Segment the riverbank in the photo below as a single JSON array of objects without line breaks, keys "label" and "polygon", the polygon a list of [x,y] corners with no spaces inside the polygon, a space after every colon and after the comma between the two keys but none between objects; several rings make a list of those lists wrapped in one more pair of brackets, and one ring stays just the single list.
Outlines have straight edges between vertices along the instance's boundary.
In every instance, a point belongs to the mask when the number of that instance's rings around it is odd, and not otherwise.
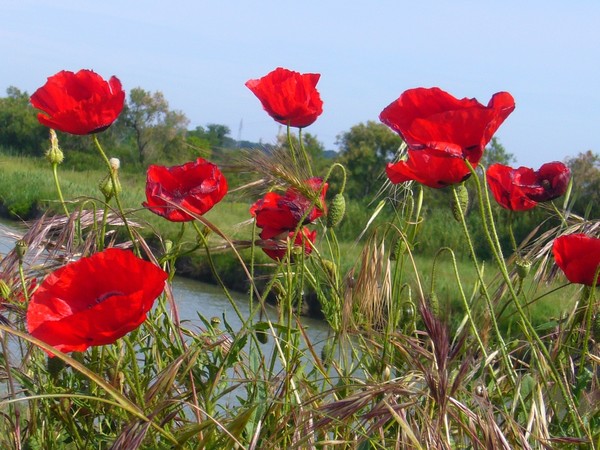
[{"label": "riverbank", "polygon": [[[130,218],[142,225],[141,232],[158,256],[164,252],[161,242],[167,239],[180,243],[183,251],[176,261],[177,275],[208,283],[218,284],[205,251],[201,249],[185,253],[197,244],[197,232],[190,226],[169,222],[141,207],[145,196],[145,179],[143,175],[123,172],[120,176],[122,187],[121,201]],[[60,214],[62,207],[59,203],[49,164],[42,158],[37,159],[0,155],[0,165],[3,175],[0,179],[0,215],[16,223],[38,218],[47,211]],[[205,215],[206,219],[235,244],[248,268],[253,260],[253,280],[261,288],[269,281],[277,266],[257,247],[253,255],[248,247],[252,234],[252,224],[249,208],[255,199],[237,194],[228,196]],[[433,257],[429,254],[417,253],[413,256],[419,271],[419,279],[426,287],[430,284],[434,266],[436,277],[436,292],[442,309],[453,323],[459,321],[464,313],[454,269],[448,258]],[[353,239],[359,235],[370,218],[369,211],[354,203],[349,202],[345,219],[336,231],[339,247],[338,274],[342,279],[353,269],[357,274],[360,269],[361,253],[365,240],[357,243]],[[59,177],[64,197],[71,200],[67,206],[72,212],[82,207],[103,209],[98,183],[106,176],[102,170],[73,171],[59,169]],[[237,257],[214,231],[207,236],[216,273],[226,288],[245,294],[249,292],[250,282]],[[549,294],[529,306],[534,323],[542,324],[550,317],[559,317],[568,306],[554,295]],[[453,228],[446,223],[445,228],[433,227],[422,229],[420,241],[424,243],[443,237],[447,245],[460,248],[454,241]],[[312,317],[322,318],[322,306],[315,293],[308,290],[304,292],[302,313]],[[476,286],[476,274],[470,262],[458,256],[457,263],[462,282],[466,286]],[[336,259],[329,255],[322,228],[318,233],[317,243],[325,259]],[[371,226],[369,230],[377,230],[387,219],[383,213]],[[510,330],[512,317],[503,318],[502,326]],[[270,294],[267,300],[276,304],[276,297]]]}]

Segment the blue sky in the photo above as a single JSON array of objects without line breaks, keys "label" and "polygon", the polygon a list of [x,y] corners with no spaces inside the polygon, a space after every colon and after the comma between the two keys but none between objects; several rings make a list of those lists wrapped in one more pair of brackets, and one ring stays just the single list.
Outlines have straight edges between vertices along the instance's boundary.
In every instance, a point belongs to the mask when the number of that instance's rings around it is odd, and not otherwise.
[{"label": "blue sky", "polygon": [[202,1],[106,0],[100,1],[64,0],[0,0],[3,23],[0,29],[0,92],[12,85],[31,93],[59,70],[93,69],[106,78],[116,74],[127,90],[136,87],[163,92],[172,109],[184,111],[193,126],[214,123],[229,125],[232,137],[253,141],[273,142],[280,126],[263,112],[259,102],[243,84],[250,78],[259,78],[279,65],[300,72],[322,73],[318,87],[324,102],[324,113],[307,131],[316,136],[329,149],[335,149],[336,136],[358,123],[378,119],[379,112],[408,88],[438,86],[458,97],[474,97],[484,104],[497,91],[508,91],[515,97],[517,108],[496,134],[506,149],[516,155],[519,164],[536,167],[550,160],[561,160],[589,149],[600,152],[600,4],[597,0],[554,1],[397,1],[306,0],[293,2],[271,1]]}]

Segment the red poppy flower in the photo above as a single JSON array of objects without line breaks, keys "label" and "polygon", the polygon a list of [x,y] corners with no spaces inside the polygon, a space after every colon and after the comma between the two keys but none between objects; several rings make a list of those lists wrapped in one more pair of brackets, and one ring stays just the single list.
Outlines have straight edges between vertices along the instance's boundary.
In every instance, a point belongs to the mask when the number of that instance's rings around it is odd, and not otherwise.
[{"label": "red poppy flower", "polygon": [[[287,253],[287,245],[286,241],[277,239],[271,239],[264,241],[263,250],[270,258],[279,261],[285,257]],[[300,247],[304,244],[304,253],[307,255],[312,252],[312,247],[311,243],[315,242],[317,232],[315,230],[311,232],[304,226],[297,234],[294,240],[294,247]],[[287,234],[286,239],[293,239],[295,232],[293,231]]]},{"label": "red poppy flower", "polygon": [[563,195],[566,191],[570,178],[570,170],[561,162],[551,162],[541,166],[538,171],[525,167],[514,169],[508,166],[500,164],[493,164],[487,169],[486,177],[494,198],[504,208],[515,211],[522,211],[534,208],[538,202],[548,201]]},{"label": "red poppy flower", "polygon": [[395,163],[388,163],[386,167],[386,173],[391,182],[395,184],[413,180],[430,187],[435,188],[442,188],[454,184],[460,183],[470,176],[470,171],[463,158],[454,158],[443,156],[427,151],[416,150],[415,151],[408,149],[408,159]]},{"label": "red poppy flower", "polygon": [[522,188],[523,185],[531,185],[535,184],[536,180],[535,172],[531,169],[524,167],[514,169],[508,166],[500,164],[493,164],[487,169],[486,176],[488,184],[493,195],[498,204],[504,208],[514,211],[524,211],[534,208],[538,203],[531,199]]},{"label": "red poppy flower", "polygon": [[472,165],[476,166],[481,158],[485,147],[501,124],[515,108],[514,98],[508,92],[500,92],[493,95],[487,106],[482,105],[475,99],[458,99],[438,88],[414,88],[406,91],[395,101],[386,107],[380,114],[380,120],[399,134],[412,150],[419,150],[442,156],[452,156],[468,159]]},{"label": "red poppy flower", "polygon": [[600,264],[600,239],[583,234],[572,234],[561,236],[554,240],[553,247],[553,252],[556,263],[570,282],[592,286],[594,282],[594,278]]},{"label": "red poppy flower", "polygon": [[561,162],[551,162],[542,165],[535,173],[536,177],[536,182],[533,186],[529,187],[530,191],[528,193],[529,198],[538,202],[543,202],[552,200],[565,194],[569,184],[571,176],[570,170],[566,165]]},{"label": "red poppy flower", "polygon": [[184,209],[198,215],[204,214],[223,198],[227,192],[228,186],[225,178],[217,166],[201,158],[182,165],[169,167],[152,165],[147,169],[146,200],[143,206],[172,222],[181,222],[194,220],[194,217],[183,210]]},{"label": "red poppy flower", "polygon": [[114,76],[107,82],[101,76],[90,70],[81,70],[76,73],[68,71],[62,71],[48,78],[46,84],[37,90],[30,98],[31,104],[44,112],[37,115],[39,122],[45,126],[75,135],[83,135],[100,132],[106,129],[117,119],[124,105],[125,95],[119,80]]},{"label": "red poppy flower", "polygon": [[45,278],[33,295],[27,309],[27,328],[31,335],[64,352],[77,351],[85,351],[88,347],[110,344],[136,328],[144,321],[155,300],[163,291],[167,273],[157,266],[137,257],[130,251],[112,248],[69,264],[55,271]]},{"label": "red poppy flower", "polygon": [[311,178],[305,182],[307,188],[316,193],[320,191],[316,206],[312,206],[313,202],[294,188],[289,188],[284,195],[273,192],[268,193],[252,205],[250,212],[256,219],[257,226],[262,229],[260,236],[264,239],[270,239],[279,235],[295,231],[300,222],[304,225],[313,222],[325,212],[325,197],[328,185],[327,183],[323,184],[321,178]]},{"label": "red poppy flower", "polygon": [[277,122],[294,127],[303,128],[312,124],[322,112],[323,103],[316,88],[321,74],[308,73],[303,74],[279,67],[262,78],[247,81],[245,85],[257,96],[266,112]]}]

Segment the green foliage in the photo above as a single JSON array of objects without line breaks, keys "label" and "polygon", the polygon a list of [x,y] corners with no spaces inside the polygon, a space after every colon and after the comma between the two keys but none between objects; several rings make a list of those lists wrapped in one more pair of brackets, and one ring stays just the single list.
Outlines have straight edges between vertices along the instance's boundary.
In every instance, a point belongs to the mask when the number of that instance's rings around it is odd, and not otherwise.
[{"label": "green foliage", "polygon": [[[349,131],[338,136],[337,144],[339,148],[339,162],[345,166],[348,176],[346,190],[348,197],[355,199],[365,199],[372,198],[378,191],[383,184],[385,177],[384,171],[386,163],[392,158],[402,143],[402,139],[385,125],[371,121],[353,126]],[[334,182],[338,178],[332,178]]]},{"label": "green foliage", "polygon": [[28,155],[42,155],[46,148],[46,140],[48,136],[47,128],[39,124],[37,120],[37,112],[29,103],[29,95],[15,87],[9,87],[7,90],[7,97],[0,99],[0,147],[7,151],[17,154]]},{"label": "green foliage", "polygon": [[575,157],[567,159],[566,163],[571,171],[573,182],[573,191],[572,196],[574,200],[572,208],[574,212],[580,215],[588,217],[596,217],[600,216],[600,155],[589,150],[586,152],[580,153]]}]

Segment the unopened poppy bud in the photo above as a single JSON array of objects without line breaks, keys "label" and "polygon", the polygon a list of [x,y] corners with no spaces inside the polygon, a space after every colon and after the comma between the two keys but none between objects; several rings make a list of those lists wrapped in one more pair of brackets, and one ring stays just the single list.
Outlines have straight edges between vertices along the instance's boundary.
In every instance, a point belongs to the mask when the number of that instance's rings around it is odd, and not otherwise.
[{"label": "unopened poppy bud", "polygon": [[110,175],[105,176],[104,178],[100,183],[99,187],[101,191],[105,197],[106,201],[110,200],[113,196],[121,193],[122,189],[118,176],[118,174],[115,170],[114,177],[115,181],[115,185],[113,186],[112,176]]},{"label": "unopened poppy bud", "polygon": [[459,184],[456,188],[456,197],[452,197],[451,206],[452,213],[455,219],[460,222],[466,214],[469,204],[469,194],[467,189],[463,184]]},{"label": "unopened poppy bud", "polygon": [[428,305],[431,311],[434,315],[434,316],[439,317],[440,308],[439,307],[439,300],[436,293],[432,291],[429,298]]},{"label": "unopened poppy bud", "polygon": [[213,327],[217,327],[220,325],[221,321],[220,317],[214,316],[210,319],[210,322]]},{"label": "unopened poppy bud", "polygon": [[344,195],[338,192],[333,198],[329,206],[328,214],[326,223],[328,228],[332,228],[338,225],[344,217],[346,205]]},{"label": "unopened poppy bud", "polygon": [[406,249],[406,243],[404,239],[400,236],[398,236],[394,242],[392,246],[392,251],[390,255],[390,260],[395,261],[396,261],[405,253]]},{"label": "unopened poppy bud", "polygon": [[28,248],[28,243],[23,240],[17,240],[15,244],[15,250],[20,263],[21,262],[22,262],[24,257],[27,252]]},{"label": "unopened poppy bud", "polygon": [[330,279],[335,280],[337,275],[337,268],[336,264],[332,261],[327,259],[323,259],[322,261],[322,265],[325,272]]},{"label": "unopened poppy bud", "polygon": [[164,245],[165,253],[166,254],[170,253],[173,247],[173,241],[167,239],[164,241]]},{"label": "unopened poppy bud", "polygon": [[404,324],[408,324],[414,322],[416,313],[414,304],[410,301],[406,301],[401,305],[402,313],[401,317],[402,319],[402,323]]},{"label": "unopened poppy bud", "polygon": [[522,280],[526,278],[530,271],[532,263],[528,260],[522,259],[520,259],[515,262],[516,266],[518,277]]},{"label": "unopened poppy bud", "polygon": [[58,144],[58,138],[56,133],[54,129],[50,129],[50,142],[51,144],[49,149],[47,150],[45,155],[48,161],[52,164],[58,164],[62,163],[64,159],[64,155]]}]

